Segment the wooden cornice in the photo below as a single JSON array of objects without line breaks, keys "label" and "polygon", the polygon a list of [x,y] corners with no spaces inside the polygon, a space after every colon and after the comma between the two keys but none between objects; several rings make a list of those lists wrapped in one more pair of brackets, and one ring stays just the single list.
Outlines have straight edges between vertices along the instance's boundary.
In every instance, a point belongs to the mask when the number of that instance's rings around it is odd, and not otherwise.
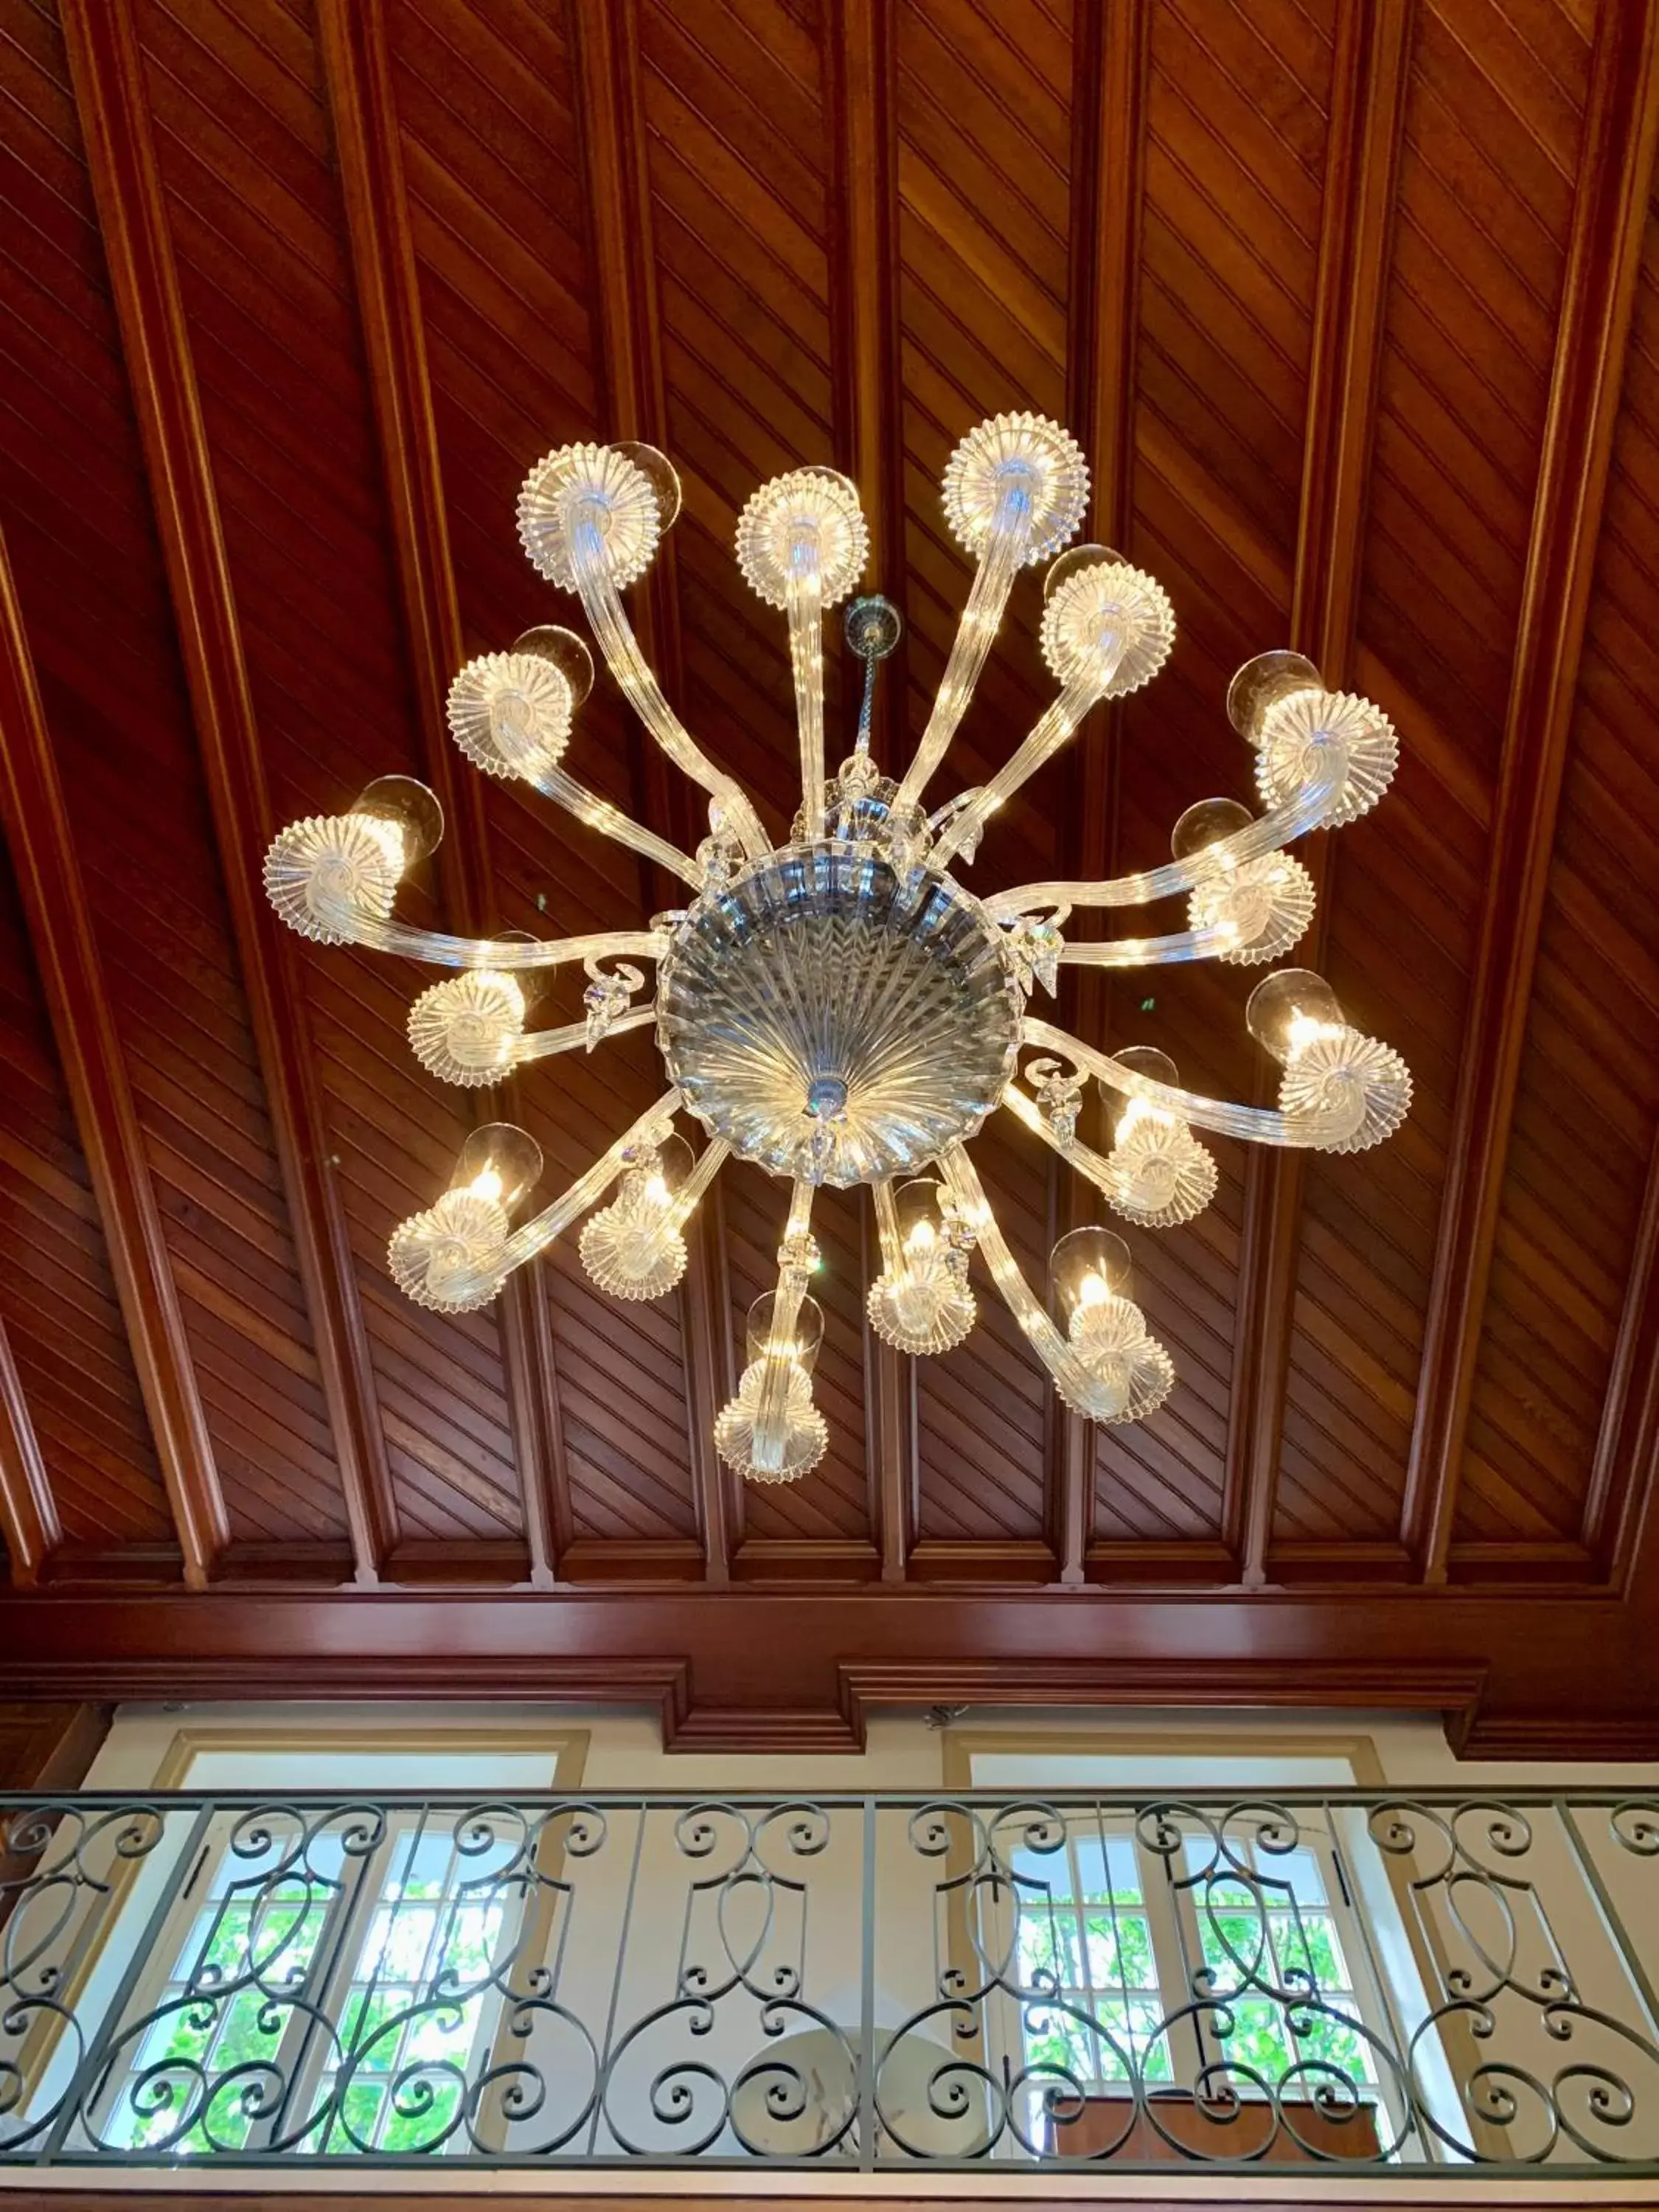
[{"label": "wooden cornice", "polygon": [[932,1705],[1389,1708],[1439,1712],[1480,1754],[1565,1736],[1575,1720],[1603,1745],[1638,1740],[1659,1709],[1659,1660],[1649,1626],[1613,1595],[1534,1589],[1450,1593],[1408,1585],[1361,1608],[1346,1591],[1263,1592],[1247,1607],[1229,1591],[1077,1590],[1060,1602],[1051,1590],[899,1590],[871,1582],[860,1589],[572,1587],[554,1605],[532,1591],[382,1591],[370,1605],[351,1591],[58,1592],[8,1596],[9,1689],[17,1698],[246,1696],[281,1672],[290,1693],[311,1697],[557,1698],[613,1705],[664,1700],[672,1735],[690,1745],[819,1750],[858,1740],[871,1710]]},{"label": "wooden cornice", "polygon": [[[443,710],[449,682],[464,659],[463,627],[453,559],[382,0],[319,0],[319,39],[392,526],[392,534],[428,773],[451,831],[438,852],[444,899],[465,933],[490,934],[501,925],[480,779],[458,765]],[[507,1390],[532,1583],[547,1587],[556,1578],[560,1553],[570,1537],[574,1511],[563,1449],[553,1334],[539,1262],[513,1273],[499,1309]],[[479,1099],[479,1120],[520,1121],[516,1081]]]},{"label": "wooden cornice", "polygon": [[[1147,0],[1121,0],[1117,6],[1082,11],[1073,88],[1066,367],[1068,422],[1087,457],[1091,475],[1092,538],[1122,551],[1132,532],[1135,422],[1135,356],[1138,335],[1151,10]],[[1118,845],[1120,715],[1109,707],[1086,720],[1071,747],[1062,874],[1093,881],[1111,874]],[[1051,1395],[1048,1428],[1048,1532],[1060,1582],[1080,1584],[1095,1533],[1097,1439],[1092,1425]],[[1077,965],[1062,973],[1062,1018],[1075,1035],[1103,1045],[1109,1019],[1110,973],[1103,969]],[[1097,1218],[1101,1200],[1087,1180],[1051,1155],[1047,1164],[1055,1235]],[[1091,1085],[1085,1135],[1101,1150],[1109,1149],[1103,1101]],[[1084,939],[1103,933],[1101,914],[1085,908],[1072,918],[1072,933]]]},{"label": "wooden cornice", "polygon": [[[611,435],[668,446],[667,414],[650,192],[646,161],[636,0],[569,0],[591,223],[590,259],[599,326]],[[687,1380],[688,1429],[696,1514],[710,1583],[728,1583],[740,1509],[712,1443],[714,1420],[732,1387],[729,1320],[724,1310],[724,1225],[718,1182],[705,1195],[687,1226],[688,1266],[679,1292]],[[635,629],[668,696],[683,696],[676,556],[671,532],[662,540],[635,611]],[[631,732],[644,817],[693,851],[707,833],[697,796],[684,779],[673,779],[660,750],[635,726]],[[683,904],[684,887],[665,880],[653,908]]]},{"label": "wooden cornice", "polygon": [[[1339,13],[1310,363],[1307,415],[1291,620],[1291,644],[1316,662],[1329,688],[1343,687],[1353,651],[1399,149],[1407,78],[1413,0],[1346,0]],[[1247,1160],[1223,1502],[1223,1533],[1246,1587],[1264,1583],[1276,1502],[1306,1160],[1296,1152],[1257,1146]],[[1302,853],[1320,897],[1314,927],[1296,956],[1299,964],[1320,968],[1332,890],[1329,839],[1317,840]]]},{"label": "wooden cornice", "polygon": [[[97,949],[78,860],[9,561],[0,548],[0,811],[46,1005],[102,1226],[112,1276],[177,1535],[185,1583],[202,1589],[228,1538],[228,1525],[141,1130]],[[21,1457],[17,1482],[6,1480],[7,1538],[15,1565],[33,1559],[36,1579],[52,1547],[46,1535],[55,1523],[38,1455]],[[7,1358],[5,1397],[10,1411],[15,1377]]]},{"label": "wooden cornice", "polygon": [[1577,192],[1513,664],[1491,853],[1427,1316],[1401,1532],[1427,1582],[1444,1580],[1536,957],[1637,283],[1646,231],[1659,119],[1659,0],[1606,0],[1599,11]]},{"label": "wooden cornice", "polygon": [[35,1587],[45,1563],[60,1543],[62,1534],[47,1474],[5,1328],[0,1322],[0,1535],[4,1537],[11,1585],[22,1589]]},{"label": "wooden cornice", "polygon": [[397,1540],[397,1520],[344,1214],[325,1163],[331,1151],[292,942],[259,891],[260,862],[273,830],[258,732],[153,139],[131,0],[66,0],[62,16],[70,69],[221,860],[228,902],[338,1465],[359,1578],[374,1582]]}]

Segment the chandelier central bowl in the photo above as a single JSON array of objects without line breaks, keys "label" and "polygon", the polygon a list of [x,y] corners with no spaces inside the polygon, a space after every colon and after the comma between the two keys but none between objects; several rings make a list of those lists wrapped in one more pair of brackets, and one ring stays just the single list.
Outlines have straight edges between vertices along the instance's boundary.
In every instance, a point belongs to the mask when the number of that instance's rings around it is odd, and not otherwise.
[{"label": "chandelier central bowl", "polygon": [[949,877],[918,865],[899,869],[874,846],[829,840],[786,847],[766,855],[724,887],[704,893],[677,923],[658,976],[659,1039],[670,1077],[690,1112],[738,1154],[779,1175],[845,1188],[906,1175],[976,1132],[1002,1097],[1018,1064],[1022,1003],[1000,931],[977,901]]}]

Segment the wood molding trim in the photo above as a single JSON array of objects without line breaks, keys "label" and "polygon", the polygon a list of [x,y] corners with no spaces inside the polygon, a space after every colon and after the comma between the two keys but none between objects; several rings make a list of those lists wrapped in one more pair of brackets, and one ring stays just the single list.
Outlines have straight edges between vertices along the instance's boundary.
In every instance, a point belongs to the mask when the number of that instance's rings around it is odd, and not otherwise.
[{"label": "wood molding trim", "polygon": [[[447,902],[467,933],[490,934],[499,924],[489,836],[478,775],[458,769],[442,704],[465,652],[392,82],[386,46],[383,0],[319,0],[319,39],[391,520],[392,535],[428,777],[455,836],[439,847],[440,873]],[[507,1390],[532,1584],[551,1588],[574,1522],[568,1472],[564,1455],[551,1323],[538,1262],[511,1274],[499,1310]],[[480,1094],[479,1121],[519,1121],[516,1080]]]},{"label": "wood molding trim", "polygon": [[[0,810],[47,1008],[104,1233],[112,1272],[179,1547],[186,1584],[204,1588],[228,1538],[228,1524],[141,1130],[125,1068],[9,559],[0,546]],[[51,1554],[37,1487],[45,1470],[23,1462],[18,1490],[8,1484],[8,1544],[16,1516],[20,1559],[36,1548],[35,1578]],[[15,1378],[8,1358],[8,1407]]]},{"label": "wood molding trim", "polygon": [[1401,1529],[1426,1582],[1445,1580],[1456,1496],[1562,782],[1574,715],[1579,667],[1659,134],[1659,6],[1650,0],[1620,0],[1599,10],[1580,168],[1513,665],[1491,857],[1429,1304]]},{"label": "wood molding trim", "polygon": [[1657,1135],[1651,1149],[1644,1198],[1580,1531],[1580,1543],[1600,1574],[1626,1586],[1635,1564],[1637,1528],[1648,1506],[1659,1467],[1659,1139]]},{"label": "wood molding trim", "polygon": [[[1085,9],[1079,18],[1073,125],[1066,356],[1068,418],[1090,465],[1092,536],[1106,546],[1124,549],[1132,527],[1135,434],[1135,363],[1138,342],[1151,15],[1148,0],[1121,0],[1115,8]],[[1112,873],[1118,844],[1121,712],[1108,704],[1072,740],[1062,874],[1097,881]],[[1081,1584],[1096,1530],[1097,1443],[1092,1426],[1050,1393],[1048,1411],[1047,1534],[1062,1584]],[[1112,975],[1107,969],[1074,965],[1062,974],[1061,1020],[1090,1042],[1106,1040]],[[1052,1231],[1056,1236],[1098,1218],[1100,1196],[1086,1178],[1051,1153],[1047,1162]],[[1090,1086],[1084,1135],[1101,1150],[1108,1150],[1104,1100]],[[1085,908],[1071,918],[1072,934],[1085,941],[1103,933],[1105,915]]]},{"label": "wood molding trim", "polygon": [[[823,53],[832,184],[830,271],[834,417],[839,461],[858,484],[870,537],[869,578],[903,611],[906,550],[898,297],[900,264],[893,0],[834,0],[824,14]],[[891,729],[904,696],[902,643],[876,695],[875,750],[880,757],[892,758]]]},{"label": "wood molding trim", "polygon": [[1562,1741],[1577,1718],[1609,1740],[1647,1724],[1659,1708],[1659,1663],[1648,1622],[1615,1597],[1530,1588],[1447,1593],[1407,1586],[1361,1613],[1340,1588],[1239,1601],[1237,1592],[1079,1590],[1060,1605],[1051,1590],[894,1590],[872,1582],[857,1589],[574,1587],[561,1593],[384,1590],[369,1607],[353,1592],[23,1593],[5,1600],[15,1697],[246,1698],[267,1693],[274,1678],[297,1698],[556,1698],[611,1705],[658,1705],[669,1737],[710,1746],[717,1735],[822,1749],[837,1729],[851,1741],[877,1706],[957,1705],[1425,1710],[1446,1713],[1475,1749],[1550,1729]]},{"label": "wood molding trim", "polygon": [[325,1164],[331,1149],[290,939],[259,890],[259,863],[272,830],[259,743],[154,143],[131,0],[66,0],[62,13],[65,43],[222,868],[226,895],[281,1168],[360,1579],[372,1583],[397,1539],[397,1518],[343,1212]]},{"label": "wood molding trim", "polygon": [[[665,447],[669,435],[650,190],[647,168],[636,0],[568,0],[592,226],[590,251],[611,434]],[[715,1417],[733,1386],[729,1316],[723,1311],[724,1220],[718,1184],[705,1195],[685,1229],[689,1263],[678,1292],[687,1376],[688,1435],[696,1514],[709,1583],[726,1584],[740,1528],[740,1509],[712,1442]],[[671,532],[663,538],[634,611],[641,648],[670,699],[683,695],[677,564]],[[674,777],[660,749],[629,716],[629,736],[645,817],[693,851],[706,834],[696,793],[685,779]],[[657,896],[647,882],[648,912],[682,904],[684,886],[665,880]]]},{"label": "wood molding trim", "polygon": [[[1345,683],[1354,639],[1397,166],[1407,79],[1413,0],[1346,0],[1339,15],[1310,368],[1304,459],[1291,597],[1291,638],[1334,688]],[[1305,1164],[1297,1153],[1254,1147],[1248,1157],[1223,1493],[1223,1533],[1247,1588],[1265,1583],[1275,1511]],[[1311,843],[1303,854],[1320,896],[1312,933],[1298,957],[1319,968],[1329,903],[1330,839]]]},{"label": "wood molding trim", "polygon": [[[892,0],[836,0],[823,13],[822,48],[831,180],[829,271],[833,415],[837,461],[856,482],[869,533],[868,588],[885,594],[906,617],[906,544],[898,298],[899,267],[895,30]],[[865,1364],[871,1380],[865,1425],[872,1526],[878,1533],[884,1582],[904,1582],[920,1510],[915,1362],[882,1342],[865,1318]],[[893,759],[906,691],[904,637],[884,665],[874,697],[872,744],[877,758]],[[865,1208],[861,1215],[862,1287],[866,1297],[880,1271],[879,1249]]]},{"label": "wood molding trim", "polygon": [[62,1541],[62,1531],[44,1462],[3,1323],[0,1322],[0,1538],[3,1538],[11,1584],[25,1589],[38,1585],[44,1564]]}]

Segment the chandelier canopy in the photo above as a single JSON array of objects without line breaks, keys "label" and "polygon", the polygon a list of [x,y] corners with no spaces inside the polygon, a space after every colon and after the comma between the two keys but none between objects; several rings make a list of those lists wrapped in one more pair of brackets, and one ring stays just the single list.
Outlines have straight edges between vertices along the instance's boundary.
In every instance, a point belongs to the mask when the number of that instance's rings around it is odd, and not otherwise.
[{"label": "chandelier canopy", "polygon": [[[1269,972],[1248,1000],[1247,1025],[1282,1069],[1276,1110],[1232,1104],[1182,1090],[1168,1055],[1145,1047],[1108,1054],[1030,1012],[1067,963],[1135,969],[1205,957],[1249,967],[1289,953],[1313,917],[1313,882],[1284,848],[1304,832],[1354,821],[1382,797],[1397,760],[1394,729],[1374,704],[1328,690],[1310,661],[1268,651],[1238,671],[1226,710],[1255,756],[1261,815],[1227,798],[1199,800],[1176,823],[1170,864],[1112,881],[1037,883],[981,897],[963,883],[988,819],[1071,737],[1091,708],[1152,681],[1174,646],[1171,606],[1157,581],[1102,546],[1065,548],[1080,524],[1089,485],[1079,447],[1058,425],[1024,413],[980,424],[953,453],[942,486],[947,523],[976,564],[966,605],[920,746],[897,780],[870,755],[872,688],[899,627],[886,600],[853,599],[846,634],[866,674],[854,750],[832,775],[825,757],[823,620],[861,580],[869,545],[854,485],[833,469],[798,468],[761,488],[738,519],[736,556],[750,587],[787,616],[799,724],[801,805],[786,842],[775,843],[749,798],[680,724],[639,648],[621,594],[646,572],[680,504],[678,477],[663,455],[641,444],[566,447],[533,468],[519,498],[519,533],[533,566],[556,587],[577,593],[612,675],[666,754],[708,794],[708,836],[689,856],[572,779],[562,764],[594,670],[579,635],[546,626],[464,666],[449,690],[448,726],[468,761],[488,775],[520,780],[688,885],[688,902],[635,932],[475,941],[412,928],[393,919],[398,882],[442,836],[436,799],[410,778],[379,778],[345,813],[294,823],[270,848],[264,884],[281,917],[321,943],[355,942],[460,971],[415,999],[408,1035],[424,1067],[447,1083],[483,1087],[517,1066],[653,1024],[669,1087],[567,1193],[514,1227],[542,1167],[533,1139],[509,1124],[484,1125],[466,1141],[448,1190],[394,1231],[390,1272],[411,1299],[447,1312],[477,1308],[583,1215],[580,1256],[597,1285],[621,1299],[666,1296],[684,1273],[686,1221],[729,1154],[790,1181],[775,1287],[750,1309],[745,1368],[714,1429],[720,1455],[755,1481],[799,1480],[827,1449],[811,1384],[823,1319],[811,1296],[813,1192],[823,1185],[871,1188],[883,1266],[867,1296],[870,1323],[885,1342],[917,1357],[950,1351],[975,1323],[969,1263],[975,1249],[1066,1405],[1097,1422],[1143,1419],[1173,1387],[1174,1366],[1131,1297],[1129,1247],[1103,1226],[1077,1229],[1054,1247],[1046,1300],[1024,1280],[988,1203],[967,1146],[994,1109],[1011,1111],[1093,1185],[1122,1220],[1155,1231],[1193,1219],[1216,1189],[1216,1163],[1194,1131],[1339,1152],[1369,1148],[1394,1133],[1409,1107],[1410,1078],[1396,1053],[1353,1028],[1322,978],[1294,967]],[[1058,692],[1002,769],[930,813],[923,799],[969,703],[1020,568],[1047,561],[1041,646]],[[1187,928],[1164,935],[1067,943],[1071,912],[1186,898]],[[584,1020],[550,1030],[528,1026],[539,974],[578,961],[587,976]],[[1105,1091],[1114,1133],[1103,1155],[1076,1133],[1087,1083]],[[673,1127],[682,1113],[702,1127],[699,1155]]]}]

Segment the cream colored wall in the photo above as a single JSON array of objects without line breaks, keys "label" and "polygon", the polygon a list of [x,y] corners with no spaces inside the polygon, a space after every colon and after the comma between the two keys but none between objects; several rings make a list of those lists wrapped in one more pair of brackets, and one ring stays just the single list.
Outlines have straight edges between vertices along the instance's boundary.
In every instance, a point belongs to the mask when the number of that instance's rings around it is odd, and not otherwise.
[{"label": "cream colored wall", "polygon": [[[582,1790],[715,1796],[743,1789],[807,1797],[887,1791],[929,1795],[964,1784],[1038,1790],[1065,1786],[1244,1789],[1271,1793],[1274,1776],[1334,1787],[1347,1780],[1409,1790],[1444,1785],[1499,1798],[1507,1786],[1659,1790],[1659,1765],[1471,1763],[1456,1760],[1431,1715],[1196,1712],[1049,1713],[976,1708],[942,1731],[913,1713],[875,1717],[862,1755],[799,1757],[665,1753],[656,1715],[558,1707],[248,1705],[123,1708],[88,1779],[89,1788],[144,1790],[166,1770],[180,1730],[246,1734],[250,1745],[240,1771],[221,1752],[198,1781],[271,1787],[338,1786],[346,1768],[327,1744],[379,1735],[387,1748],[355,1787],[474,1786],[477,1764],[462,1777],[445,1755],[495,1730],[521,1735],[526,1751],[502,1765],[500,1787],[525,1789],[537,1739],[586,1735]],[[673,1994],[674,1970],[698,1875],[724,1862],[689,1863],[675,1838],[673,1813],[614,1812],[603,1865],[586,1868],[566,1986],[574,2010],[599,2021],[617,1984],[619,2020],[642,2017]],[[902,1811],[878,1815],[877,2026],[888,2027],[926,2005],[937,1990],[940,1935],[933,1888],[944,1869],[916,1853]],[[805,1990],[843,2027],[856,2026],[860,1963],[862,1835],[857,1808],[838,1810],[825,1851],[797,1860],[781,1826],[766,1844],[772,1869],[811,1882]],[[1629,2019],[1632,1996],[1561,1832],[1547,1815],[1519,1872],[1548,1896],[1553,1929],[1585,1998]],[[1538,2008],[1506,1998],[1498,2035],[1462,2062],[1504,2057],[1547,2078],[1588,2049],[1585,2032],[1571,2051],[1547,2033]],[[1659,1867],[1616,1851],[1598,1856],[1614,1902],[1643,1957],[1659,1964]],[[739,1995],[695,2051],[730,2077],[756,2054],[757,2027]],[[1389,1917],[1388,1874],[1359,1832],[1353,1850],[1373,1924]],[[690,2051],[683,2022],[671,2020],[656,2041]],[[1659,2110],[1658,2081],[1644,2084],[1644,2112]],[[295,1739],[316,1742],[314,1760],[294,1750]],[[632,1863],[635,1894],[628,1908],[625,1869]]]},{"label": "cream colored wall", "polygon": [[1615,1766],[1604,1762],[1464,1762],[1454,1757],[1437,1719],[1429,1715],[1224,1711],[1206,1716],[1188,1711],[1066,1713],[975,1706],[945,1732],[928,1728],[920,1714],[881,1714],[872,1718],[866,1752],[844,1757],[665,1753],[656,1714],[562,1706],[443,1704],[346,1705],[246,1703],[237,1705],[124,1705],[87,1779],[87,1788],[141,1789],[153,1785],[177,1730],[188,1725],[239,1726],[289,1733],[434,1730],[463,1738],[469,1729],[544,1722],[550,1732],[583,1729],[589,1737],[583,1784],[595,1790],[930,1790],[942,1786],[946,1737],[971,1738],[981,1731],[1145,1744],[1149,1758],[1167,1758],[1171,1744],[1237,1737],[1243,1748],[1251,1738],[1366,1736],[1374,1747],[1382,1779],[1390,1786],[1466,1786],[1472,1793],[1516,1786],[1652,1789],[1659,1785],[1659,1764]]}]

